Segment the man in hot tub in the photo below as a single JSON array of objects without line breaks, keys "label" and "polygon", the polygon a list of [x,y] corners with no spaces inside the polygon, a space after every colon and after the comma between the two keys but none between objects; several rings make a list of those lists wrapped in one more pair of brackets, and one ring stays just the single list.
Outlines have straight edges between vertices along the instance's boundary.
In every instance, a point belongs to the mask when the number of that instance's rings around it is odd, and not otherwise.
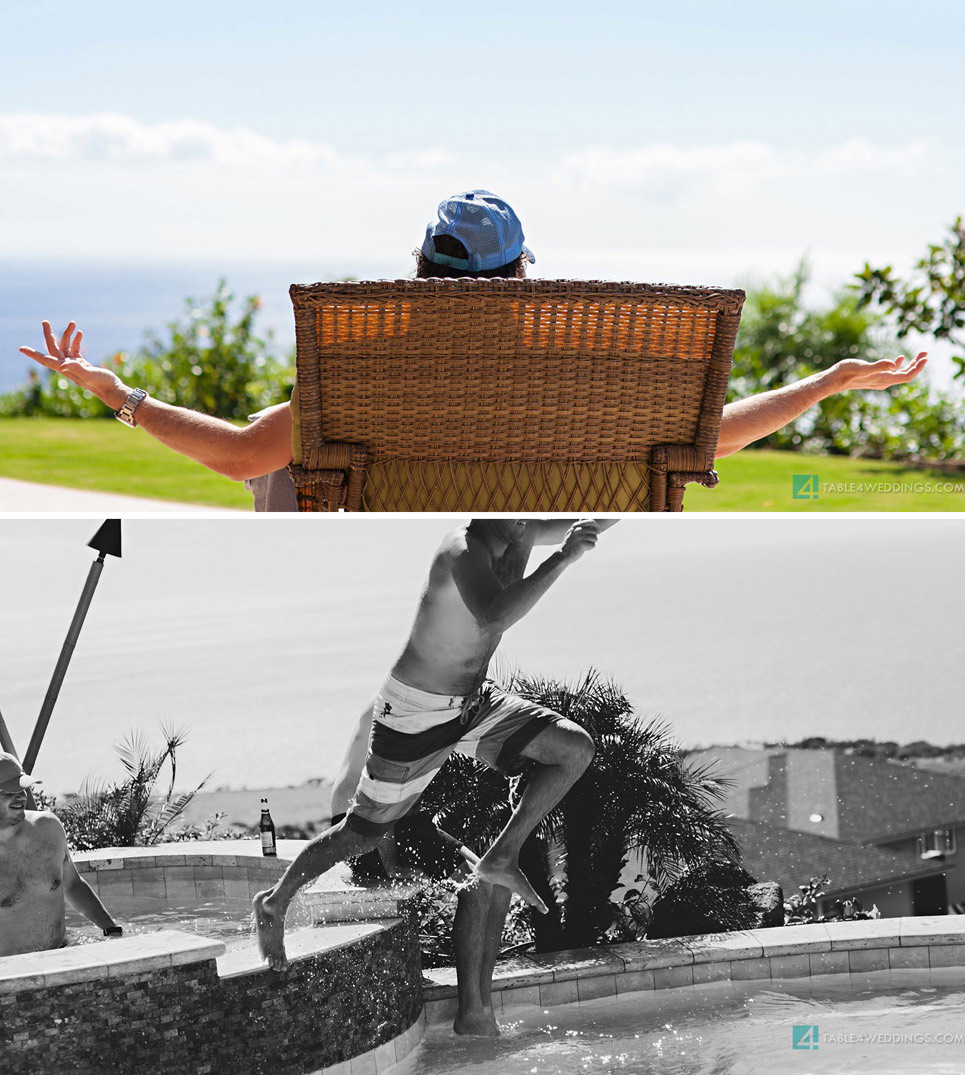
[{"label": "man in hot tub", "polygon": [[46,811],[27,810],[27,788],[40,782],[25,773],[17,757],[0,751],[0,957],[63,947],[67,942],[65,919],[65,898],[108,937],[120,937],[123,931],[90,887],[79,875],[71,859],[64,828],[57,817]]}]

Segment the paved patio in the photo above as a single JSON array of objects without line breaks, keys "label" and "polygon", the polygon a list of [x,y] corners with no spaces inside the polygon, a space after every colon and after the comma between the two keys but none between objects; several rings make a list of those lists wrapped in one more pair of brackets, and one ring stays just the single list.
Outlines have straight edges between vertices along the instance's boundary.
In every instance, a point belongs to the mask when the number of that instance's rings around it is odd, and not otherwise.
[{"label": "paved patio", "polygon": [[0,478],[0,513],[5,512],[85,512],[116,515],[122,513],[149,512],[224,514],[240,514],[235,510],[129,496],[98,491],[83,490]]}]

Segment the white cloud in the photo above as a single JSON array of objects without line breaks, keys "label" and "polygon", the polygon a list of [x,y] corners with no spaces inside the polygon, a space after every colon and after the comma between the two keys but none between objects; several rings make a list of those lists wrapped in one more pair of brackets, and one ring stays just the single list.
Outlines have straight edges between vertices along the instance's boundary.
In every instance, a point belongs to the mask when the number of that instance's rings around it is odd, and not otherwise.
[{"label": "white cloud", "polygon": [[717,147],[680,147],[665,143],[627,150],[591,148],[563,157],[558,174],[562,180],[570,179],[601,185],[660,185],[696,177],[732,174],[761,174],[774,169],[775,155],[771,148],[760,142],[739,142]]},{"label": "white cloud", "polygon": [[440,148],[427,148],[414,153],[391,155],[380,161],[342,154],[326,144],[302,140],[280,141],[241,127],[223,129],[204,121],[188,119],[148,125],[123,114],[109,113],[78,117],[22,113],[0,116],[0,159],[80,164],[102,162],[154,166],[161,163],[205,165],[231,169],[304,167],[313,166],[327,171],[349,173],[376,173],[381,170],[438,167],[451,162],[451,155]]},{"label": "white cloud", "polygon": [[866,140],[856,138],[825,151],[815,158],[812,169],[817,173],[834,175],[854,171],[896,168],[907,174],[914,174],[919,171],[929,152],[928,144],[921,140],[893,147],[880,147]]},{"label": "white cloud", "polygon": [[832,176],[885,168],[897,168],[907,174],[916,172],[928,156],[928,146],[922,141],[891,147],[882,147],[862,139],[853,139],[813,155],[800,151],[780,151],[762,142],[737,142],[716,146],[682,147],[664,143],[630,149],[590,148],[564,156],[557,173],[559,180],[604,187],[637,189],[651,193],[681,194],[698,183],[723,191],[746,188],[747,184],[766,180],[802,178],[815,175]]},{"label": "white cloud", "polygon": [[365,257],[408,259],[439,199],[456,190],[482,186],[507,196],[520,213],[541,273],[556,271],[541,251],[564,246],[600,273],[617,274],[621,265],[664,264],[660,250],[691,263],[689,253],[718,248],[735,270],[771,263],[781,249],[825,251],[834,246],[858,265],[874,250],[915,249],[961,209],[954,152],[921,141],[889,146],[857,138],[834,145],[781,147],[759,139],[712,145],[676,145],[665,142],[621,148],[568,146],[554,152],[495,155],[491,146],[455,153],[440,145],[414,145],[406,150],[348,152],[322,141],[276,139],[246,127],[227,128],[195,118],[152,124],[118,113],[76,116],[19,113],[0,116],[0,227],[6,256],[157,260],[250,258],[309,259],[337,265]]}]

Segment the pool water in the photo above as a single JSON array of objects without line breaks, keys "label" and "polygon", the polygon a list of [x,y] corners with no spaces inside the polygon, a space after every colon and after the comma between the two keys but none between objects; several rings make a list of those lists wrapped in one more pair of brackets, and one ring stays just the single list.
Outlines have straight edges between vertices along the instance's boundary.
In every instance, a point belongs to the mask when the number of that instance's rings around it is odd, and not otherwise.
[{"label": "pool water", "polygon": [[[164,929],[198,933],[208,938],[221,941],[230,949],[237,947],[254,938],[250,910],[225,909],[221,904],[212,902],[208,904],[193,904],[189,907],[169,906],[161,910],[119,916],[118,920],[123,927],[125,936],[149,933]],[[70,944],[85,944],[104,940],[101,931],[73,912],[67,919]]]},{"label": "pool water", "polygon": [[[151,933],[162,929],[198,933],[208,938],[223,942],[229,950],[255,942],[250,903],[245,902],[241,905],[227,906],[222,902],[213,900],[205,903],[170,904],[161,909],[131,913],[119,911],[115,916],[127,936]],[[72,908],[68,908],[66,918],[69,945],[88,944],[104,940],[102,932]],[[289,907],[286,919],[286,929],[290,931],[314,924],[314,918],[309,904],[298,893]]]},{"label": "pool water", "polygon": [[[499,1039],[459,1038],[447,1026],[432,1026],[415,1052],[391,1069],[391,1075],[592,1075],[611,1072],[638,1075],[766,1075],[873,1072],[877,1075],[910,1075],[921,1072],[961,1075],[965,1068],[965,969],[905,971],[853,977],[846,974],[763,982],[725,982],[658,992],[645,992],[544,1009],[533,1006],[505,1010],[499,1019],[504,1033]],[[792,1047],[792,1026],[817,1026],[817,1049]]]}]

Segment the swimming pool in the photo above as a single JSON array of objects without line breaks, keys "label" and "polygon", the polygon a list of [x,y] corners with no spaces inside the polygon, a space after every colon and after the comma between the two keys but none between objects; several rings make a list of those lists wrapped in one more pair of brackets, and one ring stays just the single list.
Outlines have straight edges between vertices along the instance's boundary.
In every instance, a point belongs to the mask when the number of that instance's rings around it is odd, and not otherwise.
[{"label": "swimming pool", "polygon": [[[787,1072],[874,1072],[878,1075],[941,1075],[965,1072],[965,967],[872,972],[866,975],[834,974],[795,979],[720,982],[656,992],[633,993],[551,1008],[534,1005],[504,1008],[500,1018],[505,1031],[501,1039],[459,1039],[444,1025],[433,1026],[411,1056],[388,1070],[393,1075],[589,1075],[606,1072],[646,1075],[772,1075]],[[797,1049],[793,1047],[794,1027],[817,1027],[817,1031],[801,1031]]]},{"label": "swimming pool", "polygon": [[[170,1072],[243,1075],[382,1075],[401,1062],[397,1075],[450,1070],[472,1074],[616,1071],[727,1075],[784,1071],[965,1072],[965,1042],[902,1040],[927,1026],[943,1033],[965,1003],[965,916],[933,916],[790,926],[629,943],[576,951],[529,954],[496,966],[493,994],[497,1014],[509,1031],[499,1042],[455,1039],[450,1030],[456,994],[453,968],[421,969],[414,890],[362,888],[334,870],[303,892],[310,925],[287,934],[291,968],[282,976],[268,970],[247,935],[237,947],[183,926],[204,921],[213,903],[229,931],[246,932],[251,895],[273,881],[303,844],[280,840],[278,861],[263,860],[256,840],[93,852],[79,866],[122,923],[148,914],[151,920],[125,938],[0,959],[0,1069],[6,1075],[68,1070],[81,1075],[166,1075]],[[818,1027],[821,1034],[852,1033],[863,1019],[875,1019],[872,1033],[896,1035],[887,1041],[819,1040],[817,1050],[791,1047],[792,1026]],[[176,930],[161,928],[170,914],[189,916]],[[428,1027],[435,1026],[424,1049],[407,1062]],[[906,1048],[892,1069],[893,1046]]]}]

